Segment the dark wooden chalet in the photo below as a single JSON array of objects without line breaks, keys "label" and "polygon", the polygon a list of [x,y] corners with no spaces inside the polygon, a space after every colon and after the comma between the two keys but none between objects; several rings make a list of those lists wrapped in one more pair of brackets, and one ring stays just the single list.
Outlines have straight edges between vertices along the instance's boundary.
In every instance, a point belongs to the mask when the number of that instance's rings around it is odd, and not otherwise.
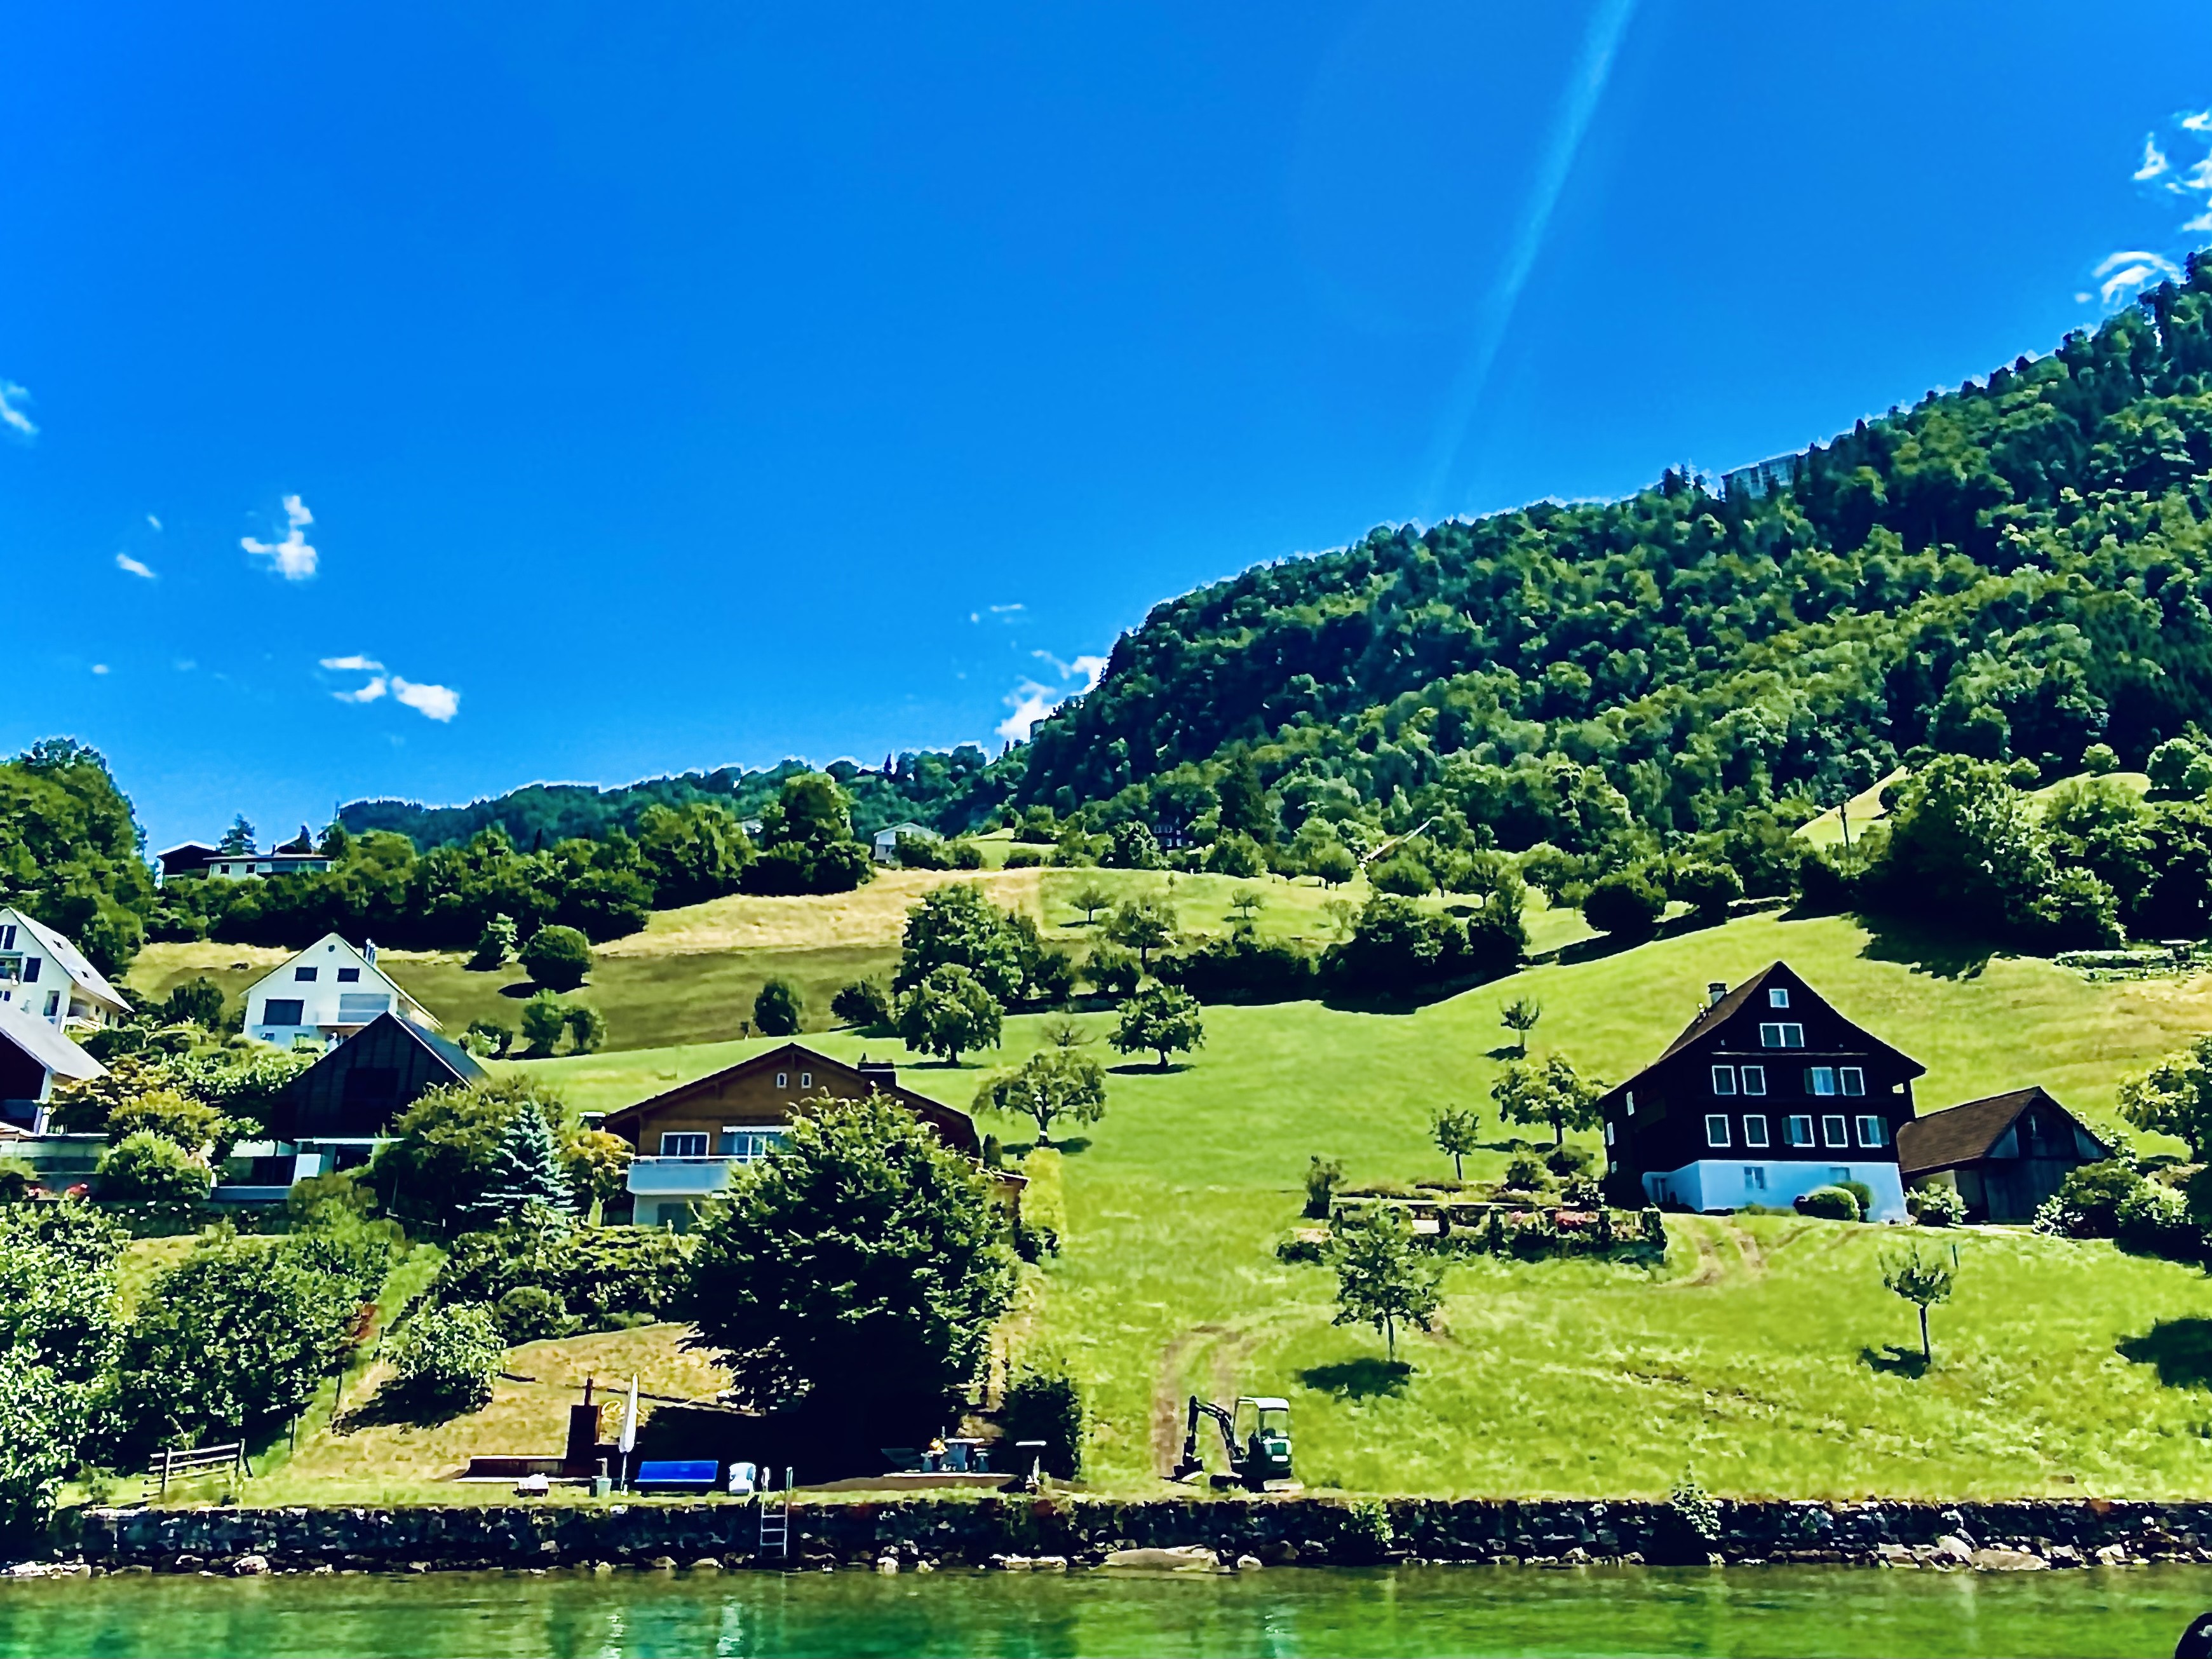
[{"label": "dark wooden chalet", "polygon": [[278,1141],[371,1139],[386,1134],[392,1120],[432,1087],[453,1084],[478,1085],[487,1075],[473,1057],[451,1041],[386,1012],[337,1045],[292,1081],[273,1103],[268,1129]]},{"label": "dark wooden chalet", "polygon": [[1914,1115],[1912,1082],[1925,1071],[1919,1064],[1846,1018],[1784,964],[1778,962],[1732,990],[1719,982],[1708,987],[1707,1004],[1656,1060],[1601,1098],[1609,1183],[1626,1198],[1639,1190],[1649,1201],[1698,1211],[1725,1211],[1755,1204],[1781,1206],[1818,1187],[1854,1180],[1874,1193],[1873,1219],[1905,1218],[1897,1143],[1899,1132]]},{"label": "dark wooden chalet", "polygon": [[1965,1203],[1969,1221],[2026,1222],[2075,1167],[2110,1158],[2110,1148],[2039,1085],[1972,1101],[1920,1117],[1899,1130],[1899,1149],[1902,1176],[1907,1184],[1931,1179],[1954,1186]]}]

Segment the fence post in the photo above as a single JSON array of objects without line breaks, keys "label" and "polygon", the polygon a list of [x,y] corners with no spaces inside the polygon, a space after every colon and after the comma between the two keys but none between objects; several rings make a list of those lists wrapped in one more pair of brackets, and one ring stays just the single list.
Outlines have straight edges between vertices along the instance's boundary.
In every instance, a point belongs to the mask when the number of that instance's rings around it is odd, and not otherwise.
[{"label": "fence post", "polygon": [[173,1452],[171,1449],[164,1448],[161,1455],[161,1467],[160,1480],[160,1494],[165,1496],[169,1476]]}]

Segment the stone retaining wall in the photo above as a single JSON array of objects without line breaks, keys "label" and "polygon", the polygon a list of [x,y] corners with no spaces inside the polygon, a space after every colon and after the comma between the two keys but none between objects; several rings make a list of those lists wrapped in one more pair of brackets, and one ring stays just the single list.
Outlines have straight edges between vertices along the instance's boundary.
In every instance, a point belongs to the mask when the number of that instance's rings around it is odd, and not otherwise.
[{"label": "stone retaining wall", "polygon": [[[2212,1559],[2212,1505],[2068,1500],[1940,1505],[1898,1503],[1718,1503],[1717,1532],[1669,1504],[1644,1503],[1205,1498],[1123,1501],[1056,1496],[800,1503],[793,1510],[790,1565],[981,1565],[1042,1556],[1093,1565],[1115,1548],[1196,1546],[1267,1565],[1516,1561],[1534,1565],[1626,1559],[1659,1563],[1786,1561],[2012,1567]],[[101,1569],[216,1570],[410,1570],[586,1565],[781,1566],[787,1558],[760,1559],[757,1510],[748,1502],[362,1508],[93,1509],[66,1517],[55,1551]]]}]

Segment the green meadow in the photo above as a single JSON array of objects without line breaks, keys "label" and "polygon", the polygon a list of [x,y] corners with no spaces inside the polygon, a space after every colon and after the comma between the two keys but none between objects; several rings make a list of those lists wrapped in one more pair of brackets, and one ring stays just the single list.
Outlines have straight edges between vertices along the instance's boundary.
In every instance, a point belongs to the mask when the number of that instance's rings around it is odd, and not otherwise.
[{"label": "green meadow", "polygon": [[[1497,1009],[1525,991],[1545,1006],[1531,1044],[1611,1080],[1634,1070],[1690,1018],[1707,983],[1785,958],[1851,1016],[1925,1062],[1922,1109],[2037,1081],[2106,1127],[2119,1079],[2212,1025],[2212,979],[2093,985],[2047,963],[1921,945],[1836,917],[1793,921],[1764,914],[1608,954],[1586,942],[1509,979],[1413,1011],[1377,1012],[1310,1004],[1207,1009],[1206,1047],[1177,1067],[1117,1066],[1106,1119],[1031,1164],[1065,1210],[1063,1252],[1038,1272],[1007,1336],[1017,1352],[1057,1352],[1082,1376],[1093,1414],[1090,1479],[1107,1491],[1153,1491],[1179,1440],[1185,1394],[1285,1393],[1293,1401],[1301,1474],[1310,1485],[1370,1492],[1661,1494],[1687,1469],[1716,1492],[1790,1495],[2212,1494],[2212,1289],[2194,1269],[2002,1229],[1956,1234],[1961,1260],[1957,1297],[1935,1311],[1936,1367],[1919,1376],[1912,1310],[1881,1287],[1877,1258],[1895,1231],[1788,1218],[1671,1218],[1668,1259],[1656,1271],[1576,1262],[1455,1264],[1437,1331],[1401,1341],[1396,1370],[1371,1330],[1334,1328],[1328,1272],[1280,1263],[1273,1248],[1296,1222],[1309,1156],[1341,1158],[1353,1182],[1448,1176],[1427,1129],[1444,1103],[1481,1105],[1506,1051]],[[757,1039],[527,1062],[584,1109],[614,1108],[768,1046]],[[915,1061],[893,1041],[840,1032],[808,1038],[829,1053],[898,1057],[911,1086],[965,1107],[988,1066]],[[1042,1041],[1036,1017],[1010,1019],[1001,1065]],[[1491,1121],[1490,1147],[1468,1162],[1470,1177],[1501,1170],[1509,1132]],[[1020,1151],[1025,1123],[987,1122]]]}]

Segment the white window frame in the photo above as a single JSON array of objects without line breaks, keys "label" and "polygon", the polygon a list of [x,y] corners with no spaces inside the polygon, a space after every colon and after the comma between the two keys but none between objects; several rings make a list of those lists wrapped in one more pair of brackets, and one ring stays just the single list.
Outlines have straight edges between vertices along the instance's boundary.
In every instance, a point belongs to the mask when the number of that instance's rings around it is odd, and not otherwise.
[{"label": "white window frame", "polygon": [[1768,994],[1768,1007],[1772,1008],[1787,1008],[1790,1006],[1789,992],[1786,988],[1770,988]]},{"label": "white window frame", "polygon": [[1856,1097],[1863,1097],[1866,1091],[1863,1068],[1847,1066],[1838,1070],[1839,1092],[1844,1096]]},{"label": "white window frame", "polygon": [[1607,1119],[1603,1125],[1603,1139],[1605,1146],[1611,1146],[1615,1144],[1616,1133],[1616,1127],[1613,1120]]},{"label": "white window frame", "polygon": [[812,1082],[811,1073],[802,1072],[799,1075],[799,1085],[801,1089],[811,1088]]},{"label": "white window frame", "polygon": [[1739,1068],[1742,1095],[1748,1097],[1764,1097],[1766,1092],[1765,1068],[1759,1065],[1747,1065]]},{"label": "white window frame", "polygon": [[1861,1115],[1856,1116],[1854,1126],[1857,1134],[1858,1143],[1863,1147],[1884,1147],[1888,1144],[1886,1121],[1878,1115]]},{"label": "white window frame", "polygon": [[[660,1138],[660,1157],[679,1158],[703,1158],[709,1155],[711,1138],[703,1132],[662,1132]],[[696,1151],[688,1150],[696,1141]]]},{"label": "white window frame", "polygon": [[1768,1121],[1763,1114],[1746,1114],[1743,1119],[1743,1145],[1747,1148],[1765,1148],[1770,1145]]},{"label": "white window frame", "polygon": [[1806,1091],[1808,1096],[1825,1098],[1835,1096],[1838,1092],[1835,1068],[1832,1066],[1809,1066],[1806,1073]]},{"label": "white window frame", "polygon": [[[1788,1117],[1787,1136],[1785,1144],[1793,1146],[1812,1147],[1817,1145],[1814,1120],[1811,1115],[1790,1114]],[[1801,1125],[1803,1138],[1798,1139]]]},{"label": "white window frame", "polygon": [[1848,1147],[1850,1144],[1848,1115],[1832,1115],[1823,1114],[1820,1120],[1821,1144],[1827,1147]]},{"label": "white window frame", "polygon": [[319,968],[313,965],[303,967],[295,967],[294,970],[294,981],[298,983],[318,982]]},{"label": "white window frame", "polygon": [[1801,1024],[1777,1022],[1761,1024],[1759,1027],[1760,1044],[1763,1048],[1801,1048],[1804,1047],[1803,1029]]},{"label": "white window frame", "polygon": [[1734,1097],[1737,1092],[1735,1067],[1729,1065],[1713,1065],[1711,1068],[1712,1094],[1717,1097]]},{"label": "white window frame", "polygon": [[1731,1145],[1729,1125],[1729,1117],[1724,1114],[1709,1114],[1705,1118],[1708,1147],[1712,1148],[1727,1148]]},{"label": "white window frame", "polygon": [[788,1073],[781,1072],[776,1074],[775,1085],[779,1089],[788,1087]]}]

